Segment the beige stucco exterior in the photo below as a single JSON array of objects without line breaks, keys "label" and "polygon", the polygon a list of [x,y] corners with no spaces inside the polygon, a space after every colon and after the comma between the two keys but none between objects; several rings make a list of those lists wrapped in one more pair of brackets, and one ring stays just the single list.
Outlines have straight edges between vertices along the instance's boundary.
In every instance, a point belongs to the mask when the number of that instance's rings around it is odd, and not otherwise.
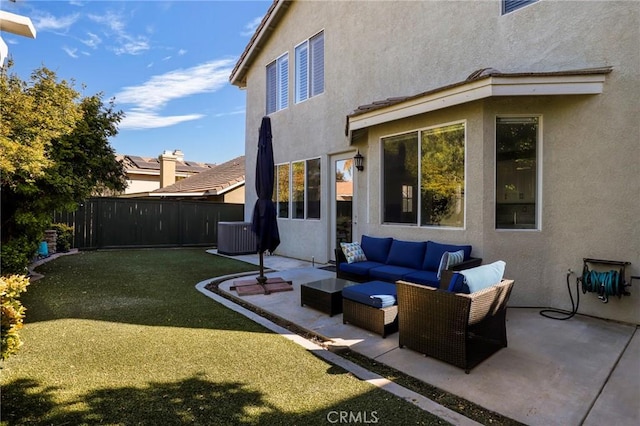
[{"label": "beige stucco exterior", "polygon": [[[257,130],[265,113],[266,64],[289,51],[289,108],[271,114],[276,163],[322,158],[322,216],[320,220],[280,219],[280,254],[324,262],[332,258],[332,162],[337,154],[354,155],[358,148],[365,157],[365,170],[354,175],[354,240],[363,234],[391,236],[401,239],[473,244],[473,253],[488,262],[500,259],[507,261],[506,275],[516,282],[510,302],[511,306],[548,306],[571,309],[565,278],[568,268],[580,273],[583,257],[629,261],[627,275],[640,275],[640,48],[640,3],[625,1],[541,1],[502,16],[500,1],[346,2],[292,2],[269,37],[259,39],[261,47],[246,65],[247,111],[246,170],[255,169]],[[380,137],[455,121],[466,122],[465,228],[450,229],[382,224]],[[475,70],[489,66],[505,73],[534,73],[609,67],[613,70],[605,76],[602,93],[553,96],[490,97],[369,127],[367,138],[352,145],[345,133],[346,117],[359,106],[392,97],[412,95],[463,81]],[[541,118],[540,230],[495,230],[495,120],[498,115],[535,115]],[[325,92],[298,104],[294,103],[294,47],[323,29],[325,42]],[[630,296],[604,304],[592,294],[580,295],[580,313],[640,324],[640,279],[634,281]],[[255,191],[246,191],[246,206],[254,206]],[[253,174],[247,173],[246,184],[254,187]],[[250,220],[251,208],[246,208],[246,220]],[[570,284],[575,291],[575,275]]]}]

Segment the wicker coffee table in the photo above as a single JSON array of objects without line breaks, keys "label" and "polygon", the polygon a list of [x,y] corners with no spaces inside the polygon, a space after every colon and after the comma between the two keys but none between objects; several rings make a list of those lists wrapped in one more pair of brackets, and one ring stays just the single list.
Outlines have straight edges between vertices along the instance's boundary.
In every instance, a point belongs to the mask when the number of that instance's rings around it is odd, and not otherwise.
[{"label": "wicker coffee table", "polygon": [[310,307],[318,310],[331,316],[342,313],[342,289],[347,286],[360,284],[359,283],[337,278],[329,278],[321,280],[307,283],[301,285],[301,305]]}]

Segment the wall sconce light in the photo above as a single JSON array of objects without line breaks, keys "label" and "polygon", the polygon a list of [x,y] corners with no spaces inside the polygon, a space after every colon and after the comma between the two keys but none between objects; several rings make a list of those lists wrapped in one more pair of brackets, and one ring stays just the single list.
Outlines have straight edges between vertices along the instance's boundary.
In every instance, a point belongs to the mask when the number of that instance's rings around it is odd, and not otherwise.
[{"label": "wall sconce light", "polygon": [[363,171],[364,168],[363,163],[364,157],[359,153],[359,149],[357,153],[354,157],[354,160],[355,166],[358,171]]}]

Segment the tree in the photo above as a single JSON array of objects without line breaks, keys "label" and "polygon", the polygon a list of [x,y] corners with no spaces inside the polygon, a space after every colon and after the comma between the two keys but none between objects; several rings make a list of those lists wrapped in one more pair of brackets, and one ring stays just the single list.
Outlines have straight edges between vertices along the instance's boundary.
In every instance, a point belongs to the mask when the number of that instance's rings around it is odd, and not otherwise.
[{"label": "tree", "polygon": [[124,113],[114,110],[113,101],[104,106],[101,94],[82,98],[67,81],[58,82],[55,73],[43,67],[32,73],[30,83],[23,82],[15,75],[9,75],[8,66],[0,75],[0,136],[2,235],[2,273],[22,272],[33,254],[44,230],[50,225],[51,215],[54,209],[71,211],[82,201],[93,193],[109,190],[122,191],[126,186],[124,169],[109,144],[109,138],[118,134],[117,126]]}]

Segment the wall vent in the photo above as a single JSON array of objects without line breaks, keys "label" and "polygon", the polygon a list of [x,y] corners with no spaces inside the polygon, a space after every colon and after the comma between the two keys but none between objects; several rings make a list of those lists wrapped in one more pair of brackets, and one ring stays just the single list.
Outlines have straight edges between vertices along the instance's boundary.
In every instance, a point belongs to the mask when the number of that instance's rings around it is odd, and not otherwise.
[{"label": "wall vent", "polygon": [[218,253],[228,255],[254,254],[257,253],[257,243],[256,236],[251,229],[251,222],[218,222]]}]

